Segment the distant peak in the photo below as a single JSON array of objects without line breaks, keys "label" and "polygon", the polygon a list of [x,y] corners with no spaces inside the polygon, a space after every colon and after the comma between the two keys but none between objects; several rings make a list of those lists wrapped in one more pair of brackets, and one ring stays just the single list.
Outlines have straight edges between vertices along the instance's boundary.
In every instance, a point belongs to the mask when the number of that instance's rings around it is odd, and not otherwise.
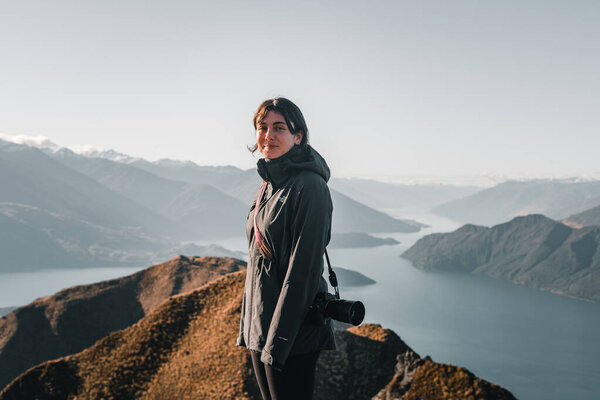
[{"label": "distant peak", "polygon": [[53,151],[57,151],[60,147],[48,138],[42,135],[37,136],[17,135],[11,136],[0,133],[0,139],[9,142],[17,144],[40,148],[41,149],[49,149]]},{"label": "distant peak", "polygon": [[545,220],[556,222],[542,214],[536,213],[534,214],[530,214],[518,216],[517,216],[511,220],[514,222],[535,222]]},{"label": "distant peak", "polygon": [[123,153],[118,152],[112,149],[99,148],[89,145],[83,145],[81,146],[72,146],[72,150],[77,153],[83,156],[91,158],[99,158],[110,159],[108,160],[124,163],[130,163],[140,159],[141,158],[136,158]]},{"label": "distant peak", "polygon": [[76,145],[68,147],[58,145],[45,136],[41,136],[15,135],[11,136],[0,133],[0,140],[19,145],[38,148],[48,153],[58,153],[73,152],[82,156],[93,158],[103,158],[124,163],[130,163],[140,158],[135,158],[123,153],[118,152],[112,149],[101,148],[90,145]]},{"label": "distant peak", "polygon": [[186,160],[179,160],[164,158],[163,158],[154,162],[154,164],[164,166],[182,166],[191,165],[195,165],[197,164],[192,161]]}]

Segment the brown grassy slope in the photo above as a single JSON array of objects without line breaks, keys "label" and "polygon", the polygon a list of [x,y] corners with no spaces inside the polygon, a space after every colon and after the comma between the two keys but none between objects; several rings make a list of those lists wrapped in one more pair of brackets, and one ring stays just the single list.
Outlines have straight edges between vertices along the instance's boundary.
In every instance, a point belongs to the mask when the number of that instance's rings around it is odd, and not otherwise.
[{"label": "brown grassy slope", "polygon": [[245,278],[245,272],[237,272],[226,276],[193,292],[171,298],[146,317],[127,329],[112,333],[81,353],[45,363],[31,369],[7,386],[0,394],[0,399],[31,399],[35,398],[56,399],[133,399],[256,398],[258,391],[251,378],[251,369],[246,351],[235,345],[235,338],[238,331],[242,290]]},{"label": "brown grassy slope", "polygon": [[[216,399],[259,399],[260,395],[253,377],[248,351],[234,345],[239,323],[241,301],[245,271],[228,275],[197,290],[170,298],[150,314],[130,328],[111,334],[81,353],[38,365],[17,378],[0,393],[0,400],[43,399]],[[402,354],[410,353],[419,358],[396,334],[377,325],[365,325],[336,333],[338,352],[324,352],[319,360],[316,399],[365,399],[376,395],[401,367],[398,362]],[[450,383],[454,378],[452,374],[442,375],[442,384],[454,388]],[[426,379],[418,381],[424,392],[433,384]]]},{"label": "brown grassy slope", "polygon": [[515,398],[511,393],[497,385],[486,381],[475,376],[465,368],[457,367],[452,365],[435,363],[430,358],[425,358],[421,364],[416,368],[410,389],[402,399],[405,400],[424,400],[428,399],[451,400],[515,400]]},{"label": "brown grassy slope", "polygon": [[471,372],[464,368],[434,362],[428,357],[421,359],[416,359],[407,353],[398,357],[398,362],[395,375],[385,388],[376,396],[373,400],[517,400],[510,392],[499,386],[476,377]]},{"label": "brown grassy slope", "polygon": [[196,288],[223,275],[246,267],[243,261],[227,258],[178,256],[166,262],[153,266],[129,276],[88,285],[78,286],[63,290],[55,295],[41,298],[26,306],[20,308],[0,319],[0,389],[25,370],[41,362],[81,351],[109,333],[128,327],[140,319],[163,302],[169,296]]}]

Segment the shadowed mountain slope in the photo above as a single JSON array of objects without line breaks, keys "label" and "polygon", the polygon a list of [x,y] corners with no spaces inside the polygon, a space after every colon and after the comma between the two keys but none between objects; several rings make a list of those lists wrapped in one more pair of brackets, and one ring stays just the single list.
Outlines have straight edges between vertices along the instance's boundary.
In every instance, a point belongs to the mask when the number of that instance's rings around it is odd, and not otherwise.
[{"label": "shadowed mountain slope", "polygon": [[[146,317],[127,329],[110,334],[80,353],[44,363],[30,369],[12,382],[0,392],[0,400],[41,398],[48,399],[200,399],[259,399],[260,395],[252,373],[250,357],[245,349],[234,346],[239,327],[240,309],[245,273],[241,271],[227,275],[196,290],[170,298]],[[415,385],[411,376],[419,376],[419,357],[396,334],[377,325],[364,325],[335,333],[339,351],[323,353],[319,361],[317,375],[316,399],[363,399],[375,396],[402,371],[407,372],[403,387],[407,394],[444,392],[448,398],[462,398],[463,387],[450,384],[456,377],[451,369],[445,374],[438,374],[437,380],[422,379]],[[490,392],[501,396],[479,396],[478,399],[514,399],[507,391],[487,382],[481,381]],[[419,397],[424,400],[436,397]]]},{"label": "shadowed mountain slope", "polygon": [[135,226],[156,234],[164,232],[177,233],[177,227],[173,222],[149,209],[111,190],[85,175],[74,170],[51,158],[37,148],[15,144],[0,140],[0,198],[0,202],[8,202],[29,205],[48,211],[69,216],[96,224],[115,228],[130,226]]},{"label": "shadowed mountain slope", "polygon": [[67,149],[62,149],[51,156],[62,163],[90,177],[114,191],[174,221],[179,225],[194,233],[198,237],[203,236],[213,238],[221,236],[235,236],[242,232],[240,222],[244,220],[248,211],[247,205],[235,198],[208,184],[189,183],[180,177],[169,179],[156,175],[131,164],[113,161],[103,158],[92,158],[79,155]]},{"label": "shadowed mountain slope", "polygon": [[490,228],[481,226],[465,225],[453,232],[431,234],[420,239],[410,248],[403,253],[402,257],[412,261],[415,267],[430,270],[448,270],[483,274],[539,289],[593,301],[600,301],[600,226],[575,229],[541,215],[527,215]]},{"label": "shadowed mountain slope", "polygon": [[[139,159],[132,161],[121,156],[122,162],[101,158],[92,158],[76,154],[67,148],[51,154],[53,158],[95,179],[112,190],[145,206],[191,229],[195,226],[206,226],[210,236],[240,233],[239,221],[244,219],[260,185],[260,178],[255,170],[243,170],[232,166],[220,167],[201,166],[189,161],[161,160],[154,162]],[[400,220],[364,205],[335,190],[331,190],[334,207],[333,228],[335,232],[415,232],[425,225],[411,220]]]},{"label": "shadowed mountain slope", "polygon": [[568,180],[531,180],[527,181],[509,181],[481,191],[461,199],[455,200],[433,208],[434,213],[462,222],[483,225],[491,225],[498,224],[518,216],[533,214],[544,214],[551,218],[562,218],[591,208],[600,204],[600,181],[594,181],[580,182]]},{"label": "shadowed mountain slope", "polygon": [[[81,260],[76,255],[72,254],[42,230],[42,226],[31,225],[23,220],[19,214],[44,213],[39,208],[20,204],[8,203],[0,203],[0,250],[2,257],[0,264],[0,272],[8,272],[21,270],[34,270],[43,265],[61,265],[65,268],[79,266]],[[48,212],[46,217],[55,215]],[[37,251],[29,251],[34,247]],[[22,257],[28,253],[28,257]]]},{"label": "shadowed mountain slope", "polygon": [[128,265],[138,265],[142,259],[146,263],[150,255],[157,252],[165,252],[170,248],[170,243],[154,236],[149,236],[137,227],[107,227],[70,216],[56,213],[33,206],[15,203],[0,202],[0,253],[3,257],[0,261],[0,272],[20,272],[34,270],[58,268],[86,268]]},{"label": "shadowed mountain slope", "polygon": [[570,226],[576,227],[591,226],[596,225],[600,226],[600,206],[597,206],[577,214],[572,215],[564,219],[562,222]]},{"label": "shadowed mountain slope", "polygon": [[184,181],[193,184],[203,184],[213,186],[249,205],[253,199],[259,185],[260,181],[255,169],[243,170],[239,168],[231,166],[202,166],[190,161],[184,161],[165,159],[158,160],[154,162],[150,162],[146,160],[141,159],[131,162],[132,165],[156,175],[167,179]]},{"label": "shadowed mountain slope", "polygon": [[332,232],[336,233],[359,232],[377,233],[392,232],[417,232],[426,225],[415,221],[395,219],[384,213],[366,206],[334,190],[331,190],[332,201],[334,205],[332,227]]},{"label": "shadowed mountain slope", "polygon": [[444,203],[469,196],[483,189],[473,186],[459,186],[440,184],[403,184],[389,183],[366,179],[332,178],[329,183],[331,188],[368,206],[379,210],[396,208],[417,207],[423,209],[428,209]]},{"label": "shadowed mountain slope", "polygon": [[129,265],[130,257],[150,249],[161,251],[171,247],[171,240],[183,237],[182,228],[169,219],[110,189],[91,178],[56,161],[37,148],[7,142],[0,140],[0,239],[0,249],[3,256],[0,262],[0,271],[11,271],[34,270],[46,268],[68,268],[80,265]]},{"label": "shadowed mountain slope", "polygon": [[[103,155],[115,160],[78,155],[67,149],[42,149],[0,140],[0,229],[0,247],[3,257],[0,261],[0,271],[7,272],[44,269],[140,265],[166,259],[183,241],[194,242],[201,238],[242,237],[249,206],[259,185],[259,177],[254,170],[244,171],[234,167],[201,167],[192,162],[161,160],[154,163],[111,152]],[[424,225],[411,221],[402,221],[370,208],[332,190],[334,205],[334,233],[358,231],[367,232],[417,232]],[[21,254],[30,254],[23,260]]]},{"label": "shadowed mountain slope", "polygon": [[[233,167],[208,167],[196,165],[192,162],[183,162],[171,160],[160,160],[154,163],[143,160],[137,160],[131,164],[165,178],[185,180],[190,183],[213,185],[226,193],[239,199],[249,205],[255,197],[260,184],[260,178],[254,169],[244,170]],[[387,232],[416,232],[426,225],[410,220],[399,220],[365,205],[337,191],[332,189],[331,194],[334,207],[333,222],[333,232],[337,233],[350,232],[368,232],[372,233]]]},{"label": "shadowed mountain slope", "polygon": [[179,256],[170,260],[125,277],[88,285],[78,286],[66,289],[52,296],[41,298],[26,306],[19,308],[0,319],[0,387],[4,386],[20,373],[41,362],[81,351],[111,332],[126,328],[145,316],[170,296],[196,288],[223,275],[245,268],[245,262],[229,258],[201,257],[190,257]]}]

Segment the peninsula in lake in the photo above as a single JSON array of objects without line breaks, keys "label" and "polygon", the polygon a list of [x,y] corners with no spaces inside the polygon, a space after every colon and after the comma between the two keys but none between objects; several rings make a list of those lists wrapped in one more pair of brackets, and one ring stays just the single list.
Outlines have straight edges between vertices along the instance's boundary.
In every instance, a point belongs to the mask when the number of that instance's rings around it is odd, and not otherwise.
[{"label": "peninsula in lake", "polygon": [[400,242],[392,238],[380,238],[361,232],[349,232],[347,233],[335,233],[331,235],[331,240],[329,246],[331,248],[360,248],[375,247],[385,245],[393,245],[400,244]]},{"label": "peninsula in lake", "polygon": [[350,287],[371,285],[376,283],[376,281],[359,272],[352,270],[344,268],[338,267],[333,267],[336,274],[340,287]]},{"label": "peninsula in lake", "polygon": [[515,218],[508,222],[490,227],[467,224],[451,233],[435,233],[423,237],[401,255],[412,262],[415,267],[428,270],[453,271],[482,274],[538,289],[596,302],[600,301],[600,226],[592,226],[576,229],[539,214],[534,214]]}]

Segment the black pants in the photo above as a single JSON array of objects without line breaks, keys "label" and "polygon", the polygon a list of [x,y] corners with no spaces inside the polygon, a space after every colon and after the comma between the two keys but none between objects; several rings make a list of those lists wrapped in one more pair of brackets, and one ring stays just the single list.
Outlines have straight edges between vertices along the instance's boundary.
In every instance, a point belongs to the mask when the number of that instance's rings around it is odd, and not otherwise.
[{"label": "black pants", "polygon": [[278,371],[260,361],[260,353],[250,351],[255,374],[263,399],[264,400],[311,400],[313,393],[315,381],[315,372],[317,360],[319,356],[320,351],[297,355],[288,357],[285,365],[281,371]]}]

